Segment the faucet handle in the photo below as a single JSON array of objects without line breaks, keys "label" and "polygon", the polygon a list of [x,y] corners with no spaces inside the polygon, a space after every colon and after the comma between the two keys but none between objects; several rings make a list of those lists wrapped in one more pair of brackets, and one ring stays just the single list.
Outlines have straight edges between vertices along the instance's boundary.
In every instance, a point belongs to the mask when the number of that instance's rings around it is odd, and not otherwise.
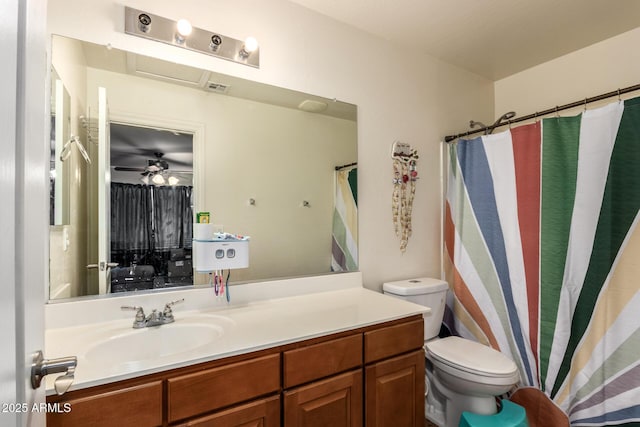
[{"label": "faucet handle", "polygon": [[171,307],[176,304],[183,302],[184,302],[184,298],[178,300],[172,301],[166,304],[163,311],[163,315],[166,323],[169,323],[174,321],[173,313]]},{"label": "faucet handle", "polygon": [[134,323],[133,327],[136,328],[140,328],[145,326],[145,323],[146,317],[142,306],[121,306],[122,311],[123,310],[135,310],[136,314]]},{"label": "faucet handle", "polygon": [[169,308],[174,305],[180,303],[184,302],[184,298],[183,298],[173,301],[170,302],[165,305],[165,308]]},{"label": "faucet handle", "polygon": [[124,310],[133,310],[137,311],[136,315],[141,314],[142,314],[143,317],[144,315],[143,307],[141,306],[121,306],[121,309]]}]

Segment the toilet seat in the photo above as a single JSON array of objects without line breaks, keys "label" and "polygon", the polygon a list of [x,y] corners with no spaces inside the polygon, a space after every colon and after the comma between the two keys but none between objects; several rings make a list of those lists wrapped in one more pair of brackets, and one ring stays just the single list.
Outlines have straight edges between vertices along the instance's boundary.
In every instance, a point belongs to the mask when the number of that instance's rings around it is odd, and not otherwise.
[{"label": "toilet seat", "polygon": [[453,336],[426,343],[427,354],[429,359],[441,369],[449,374],[488,384],[513,384],[518,381],[519,375],[517,367],[513,361],[498,351],[479,343],[459,337]]}]

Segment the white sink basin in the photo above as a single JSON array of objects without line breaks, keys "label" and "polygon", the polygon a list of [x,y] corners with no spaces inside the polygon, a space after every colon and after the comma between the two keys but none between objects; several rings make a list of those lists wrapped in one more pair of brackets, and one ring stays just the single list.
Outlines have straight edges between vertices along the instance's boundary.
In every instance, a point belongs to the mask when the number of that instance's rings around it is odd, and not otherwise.
[{"label": "white sink basin", "polygon": [[214,345],[217,340],[224,335],[225,329],[233,324],[230,320],[217,316],[196,316],[188,319],[179,319],[172,323],[159,326],[136,329],[130,328],[117,330],[100,340],[89,345],[82,358],[89,364],[101,367],[105,370],[113,373],[140,369],[148,365],[150,361],[156,363]]}]

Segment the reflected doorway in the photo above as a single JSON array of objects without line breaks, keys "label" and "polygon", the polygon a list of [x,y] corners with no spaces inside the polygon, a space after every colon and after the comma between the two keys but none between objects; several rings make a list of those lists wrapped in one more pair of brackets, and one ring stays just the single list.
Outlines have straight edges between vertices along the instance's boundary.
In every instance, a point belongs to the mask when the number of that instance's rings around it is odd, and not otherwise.
[{"label": "reflected doorway", "polygon": [[110,152],[111,190],[111,227],[110,234],[111,262],[119,265],[111,269],[110,288],[112,293],[193,285],[193,276],[191,247],[193,214],[193,137],[191,133],[175,130],[159,129],[112,122],[110,128],[111,140]]}]

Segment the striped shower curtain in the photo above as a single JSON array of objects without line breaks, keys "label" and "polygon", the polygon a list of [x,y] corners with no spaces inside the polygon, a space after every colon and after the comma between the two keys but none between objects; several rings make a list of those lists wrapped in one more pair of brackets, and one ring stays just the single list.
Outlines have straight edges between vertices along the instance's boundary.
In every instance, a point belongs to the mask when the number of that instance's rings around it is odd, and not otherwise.
[{"label": "striped shower curtain", "polygon": [[357,211],[357,168],[343,169],[335,171],[335,204],[333,216],[332,251],[331,271],[357,271],[358,267],[358,255],[357,248],[358,234]]},{"label": "striped shower curtain", "polygon": [[587,111],[575,117],[554,117],[498,134],[484,136],[450,145],[445,228],[445,273],[453,291],[448,303],[447,323],[454,333],[490,345],[511,357],[519,367],[522,385],[538,387],[563,410],[574,426],[640,425],[640,230],[637,226],[640,206],[640,97]]}]

